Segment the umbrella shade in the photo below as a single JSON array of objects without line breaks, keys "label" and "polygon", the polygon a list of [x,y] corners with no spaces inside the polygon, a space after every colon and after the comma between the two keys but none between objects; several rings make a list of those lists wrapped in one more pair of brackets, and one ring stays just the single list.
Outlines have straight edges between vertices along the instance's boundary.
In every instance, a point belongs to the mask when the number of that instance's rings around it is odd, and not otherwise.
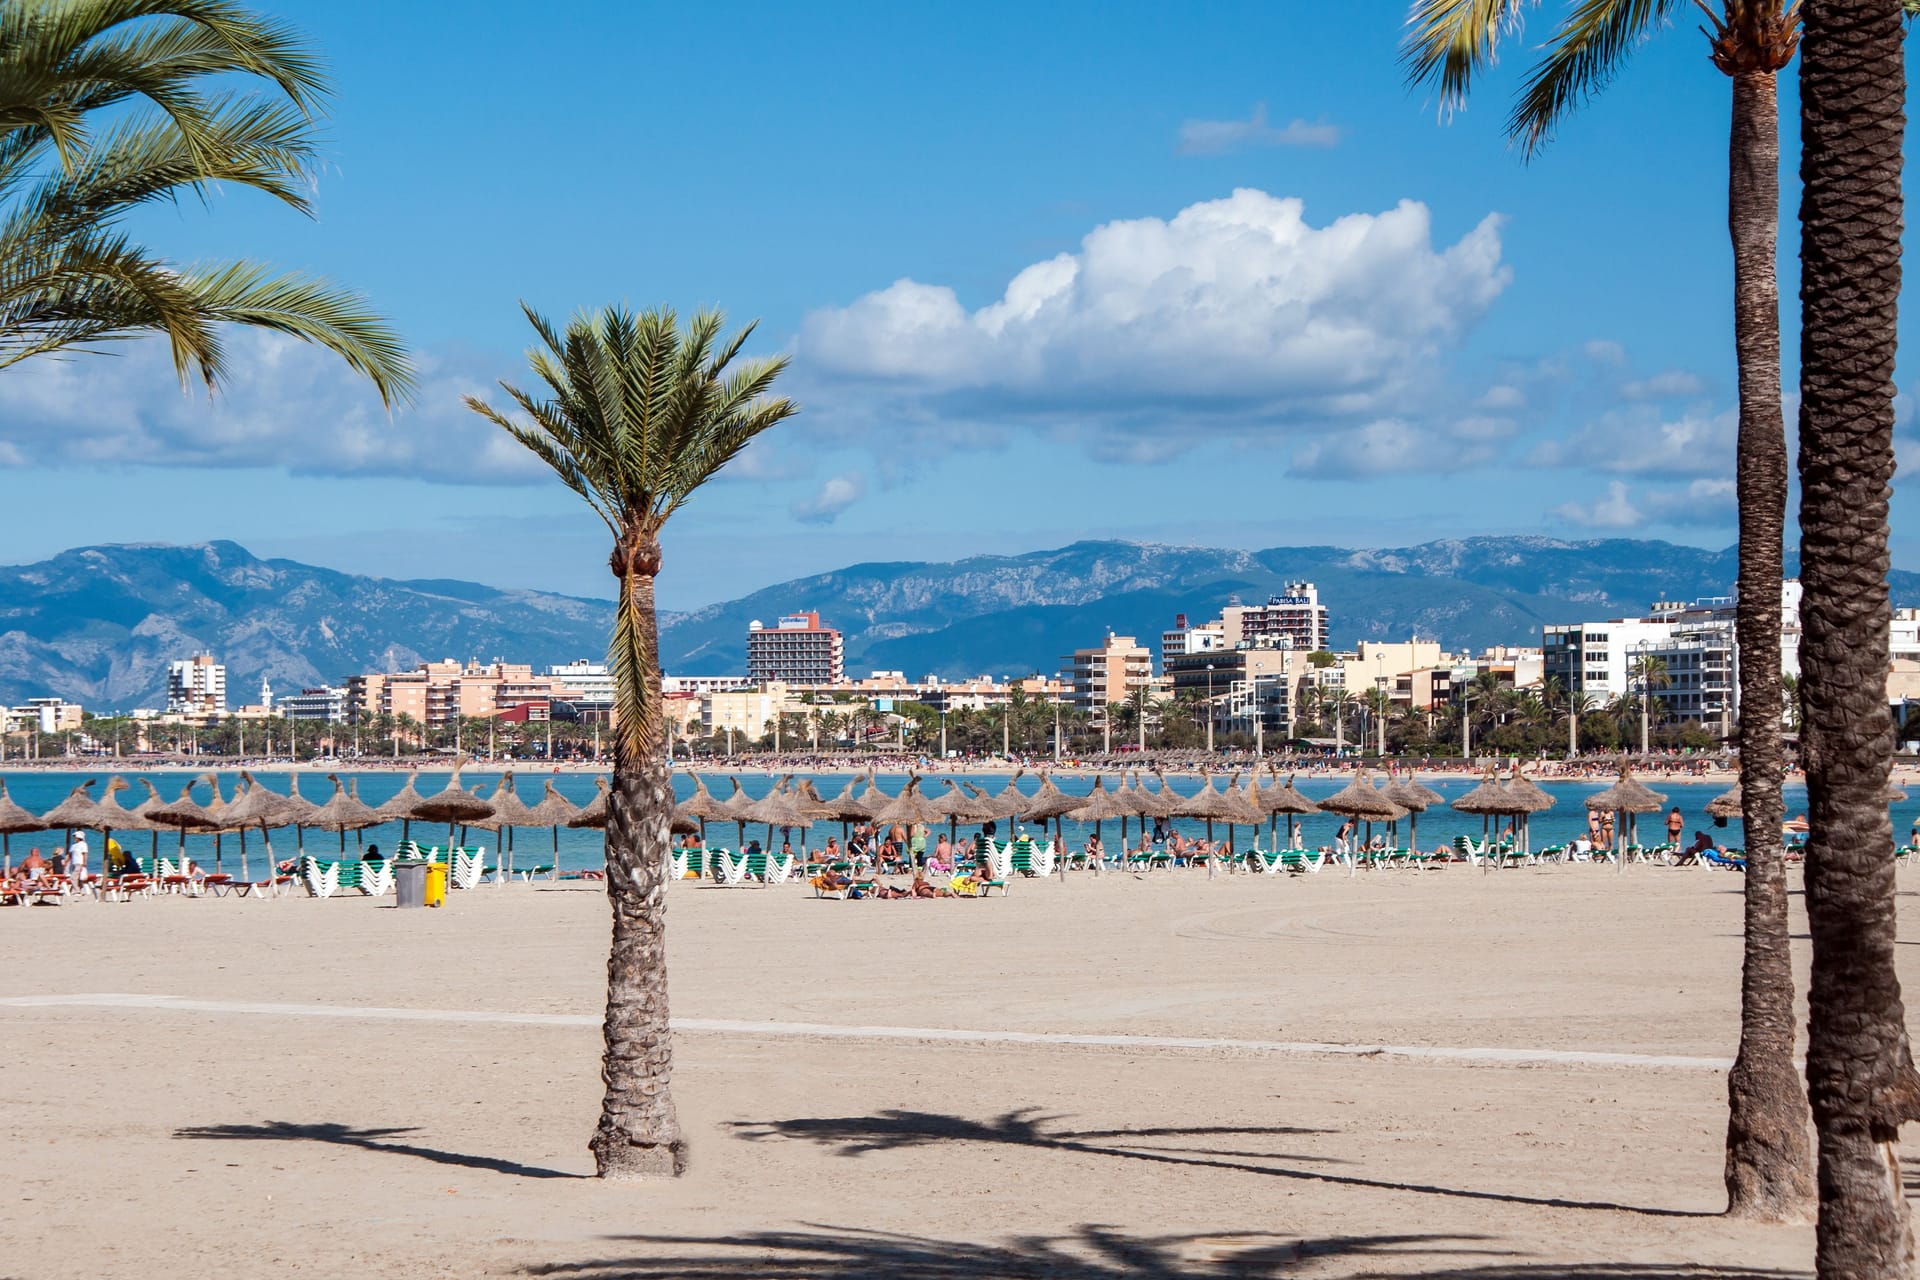
[{"label": "umbrella shade", "polygon": [[1904,802],[1908,799],[1908,793],[1890,784],[1885,795],[1885,803],[1890,804],[1896,804]]},{"label": "umbrella shade", "polygon": [[318,807],[303,797],[300,791],[300,774],[295,772],[290,775],[290,793],[285,799],[288,807],[286,822],[297,827],[311,825],[313,817],[318,811]]},{"label": "umbrella shade", "polygon": [[[1255,793],[1256,799],[1263,811],[1269,814],[1307,815],[1319,812],[1319,807],[1296,789],[1291,774],[1286,783],[1266,786]],[[1276,769],[1272,775],[1277,779],[1278,775]]]},{"label": "umbrella shade", "polygon": [[244,770],[241,777],[246,786],[245,792],[219,815],[220,821],[238,828],[257,826],[264,830],[269,827],[290,825],[297,810],[290,798],[279,794],[261,784]]},{"label": "umbrella shade", "polygon": [[1251,821],[1241,806],[1229,796],[1216,789],[1213,777],[1209,776],[1200,792],[1179,802],[1174,810],[1175,815],[1198,819],[1245,824]]},{"label": "umbrella shade", "polygon": [[1425,797],[1432,794],[1427,788],[1414,786],[1399,778],[1381,788],[1381,794],[1395,804],[1412,813],[1424,812],[1433,802]]},{"label": "umbrella shade", "polygon": [[1346,788],[1318,802],[1321,810],[1368,822],[1387,821],[1400,816],[1404,811],[1379,791],[1371,782],[1369,772],[1361,768]]},{"label": "umbrella shade", "polygon": [[676,815],[696,821],[708,821],[733,820],[733,814],[726,809],[722,802],[712,796],[703,780],[697,773],[691,776],[695,785],[695,793],[685,801],[676,805]]},{"label": "umbrella shade", "polygon": [[1126,782],[1116,793],[1128,806],[1133,814],[1142,818],[1162,818],[1170,816],[1166,811],[1167,802],[1163,794],[1146,788],[1136,773],[1129,776]]},{"label": "umbrella shade", "polygon": [[674,835],[690,835],[699,834],[700,828],[699,823],[690,818],[683,817],[676,811],[670,822],[670,833]]},{"label": "umbrella shade", "polygon": [[227,823],[223,816],[217,815],[209,808],[192,799],[192,788],[212,779],[212,775],[201,775],[183,786],[179,798],[168,804],[156,806],[147,810],[144,816],[151,822],[158,826],[183,832],[212,832],[225,828]]},{"label": "umbrella shade", "polygon": [[1524,812],[1540,812],[1550,808],[1555,804],[1555,799],[1522,773],[1516,765],[1505,786],[1517,805],[1526,805]]},{"label": "umbrella shade", "polygon": [[1018,770],[1001,791],[992,797],[997,818],[1009,818],[1026,813],[1034,798],[1027,795],[1019,790],[1017,783],[1024,774],[1024,770]]},{"label": "umbrella shade", "polygon": [[11,800],[7,793],[4,781],[0,779],[0,834],[11,834],[37,832],[47,830],[47,823]]},{"label": "umbrella shade", "polygon": [[960,823],[971,824],[987,821],[997,816],[997,811],[990,800],[983,796],[977,796],[966,793],[951,779],[946,779],[943,784],[947,791],[936,802],[937,806],[949,820]]},{"label": "umbrella shade", "polygon": [[493,814],[493,808],[487,801],[464,790],[460,783],[460,772],[465,763],[464,756],[456,764],[445,787],[439,792],[420,799],[414,804],[411,816],[414,820],[449,824],[476,825]]},{"label": "umbrella shade", "polygon": [[802,780],[797,789],[796,807],[807,816],[809,821],[837,820],[837,813],[833,806],[822,799],[811,780]]},{"label": "umbrella shade", "polygon": [[942,809],[919,793],[919,777],[911,777],[900,794],[891,800],[875,814],[875,821],[887,824],[930,825],[946,819],[946,814]]},{"label": "umbrella shade", "polygon": [[740,823],[745,823],[757,821],[752,815],[751,810],[756,801],[743,790],[737,777],[730,777],[733,791],[720,805],[724,820]]},{"label": "umbrella shade", "polygon": [[1739,818],[1743,816],[1742,798],[1738,786],[1707,802],[1706,811],[1711,817],[1719,819],[1730,819]]},{"label": "umbrella shade", "polygon": [[571,828],[604,830],[608,820],[608,784],[605,778],[595,778],[597,795],[564,824]]},{"label": "umbrella shade", "polygon": [[401,791],[374,810],[383,822],[409,822],[419,817],[418,806],[422,799],[416,788],[418,769],[411,771]]},{"label": "umbrella shade", "polygon": [[544,785],[545,794],[542,800],[528,811],[524,821],[527,826],[554,826],[565,825],[581,811],[557,791],[552,781],[548,780]]},{"label": "umbrella shade", "polygon": [[1585,807],[1591,811],[1639,813],[1656,812],[1666,804],[1667,796],[1652,791],[1632,778],[1629,769],[1623,767],[1619,780],[1615,785],[1587,798]]},{"label": "umbrella shade", "polygon": [[468,824],[481,829],[499,832],[508,827],[527,827],[547,824],[531,820],[532,810],[519,799],[515,790],[512,772],[508,771],[502,778],[488,800],[492,812],[490,817]]},{"label": "umbrella shade", "polygon": [[116,774],[109,781],[96,811],[96,823],[101,831],[128,831],[152,829],[144,816],[123,809],[115,798],[115,793],[129,788],[129,784]]},{"label": "umbrella shade", "polygon": [[853,793],[862,780],[857,777],[848,780],[842,791],[832,798],[824,802],[824,806],[828,811],[824,816],[843,823],[865,821],[873,815],[862,799]]},{"label": "umbrella shade", "polygon": [[1460,812],[1483,815],[1510,815],[1528,811],[1507,787],[1497,779],[1493,769],[1489,767],[1480,783],[1450,804],[1453,809]]},{"label": "umbrella shade", "polygon": [[1068,811],[1065,816],[1077,822],[1092,823],[1120,819],[1133,816],[1137,811],[1120,793],[1105,789],[1103,777],[1097,777],[1090,795],[1082,799],[1078,807]]},{"label": "umbrella shade", "polygon": [[98,805],[91,798],[90,789],[97,784],[94,779],[88,781],[72,789],[66,800],[40,816],[41,829],[70,828],[94,829]]},{"label": "umbrella shade", "polygon": [[323,830],[342,834],[378,825],[382,823],[376,811],[350,794],[335,773],[327,777],[334,785],[334,795],[324,804],[317,807],[304,824]]},{"label": "umbrella shade", "polygon": [[[1059,817],[1071,817],[1087,804],[1089,798],[1070,796],[1061,791],[1044,771],[1040,790],[1019,812],[1029,820],[1041,824]],[[1106,816],[1117,817],[1131,815],[1135,810],[1128,808],[1123,813],[1117,812]],[[1104,791],[1101,779],[1096,778],[1096,790]],[[1098,819],[1088,818],[1080,820],[1093,821]],[[1118,793],[1106,793],[1114,797]]]},{"label": "umbrella shade", "polygon": [[769,826],[794,827],[808,825],[798,812],[798,806],[787,789],[792,780],[790,775],[781,779],[767,795],[748,804],[744,810],[747,822]]}]

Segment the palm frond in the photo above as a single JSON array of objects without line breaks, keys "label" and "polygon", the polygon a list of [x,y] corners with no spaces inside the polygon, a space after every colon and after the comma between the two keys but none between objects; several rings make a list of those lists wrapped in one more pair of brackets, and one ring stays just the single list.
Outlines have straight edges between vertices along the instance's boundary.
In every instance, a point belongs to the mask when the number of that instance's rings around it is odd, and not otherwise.
[{"label": "palm frond", "polygon": [[1549,139],[1555,126],[1568,112],[1609,83],[1624,60],[1657,24],[1666,21],[1683,0],[1579,0],[1557,29],[1545,56],[1532,68],[1508,121],[1508,132],[1530,157]]},{"label": "palm frond", "polygon": [[1495,60],[1499,40],[1506,35],[1518,35],[1529,0],[1415,0],[1406,22],[1407,31],[1402,40],[1400,60],[1409,84],[1430,84],[1438,88],[1441,111],[1449,112],[1465,104],[1474,75]]}]

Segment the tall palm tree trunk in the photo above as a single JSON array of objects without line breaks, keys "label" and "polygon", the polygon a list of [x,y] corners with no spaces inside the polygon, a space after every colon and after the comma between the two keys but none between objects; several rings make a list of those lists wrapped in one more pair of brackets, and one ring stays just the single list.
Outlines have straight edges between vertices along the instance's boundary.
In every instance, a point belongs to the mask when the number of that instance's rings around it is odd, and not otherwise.
[{"label": "tall palm tree trunk", "polygon": [[1891,822],[1884,798],[1894,734],[1884,692],[1888,665],[1888,492],[1893,469],[1893,380],[1901,254],[1904,73],[1901,6],[1887,0],[1808,0],[1801,49],[1802,142],[1802,309],[1800,443],[1805,731],[1810,832],[1805,870],[1813,948],[1808,1053],[1809,1096],[1818,1132],[1819,1194],[1816,1265],[1820,1277],[1909,1277],[1913,1273],[1914,1243],[1895,1145],[1900,1122],[1920,1114],[1920,1088],[1908,1052],[1900,985],[1894,967],[1895,913]]},{"label": "tall palm tree trunk", "polygon": [[1739,1050],[1728,1078],[1729,1112],[1725,1169],[1730,1215],[1769,1221],[1805,1220],[1814,1197],[1806,1093],[1794,1062],[1794,995],[1782,837],[1781,748],[1780,591],[1789,466],[1781,407],[1780,337],[1776,265],[1779,146],[1775,71],[1745,69],[1734,73],[1729,158],[1729,224],[1734,256],[1734,315],[1740,403],[1737,449],[1739,576],[1736,634],[1741,653],[1739,742],[1746,853],[1744,944]]},{"label": "tall palm tree trunk", "polygon": [[670,1091],[672,1064],[665,944],[665,873],[673,800],[670,769],[663,757],[663,724],[654,594],[661,553],[656,537],[650,533],[625,537],[612,562],[620,587],[618,639],[632,646],[629,653],[616,655],[615,673],[640,682],[640,723],[632,733],[623,725],[617,734],[607,830],[607,892],[612,914],[602,1077],[605,1085],[602,1115],[590,1145],[601,1178],[616,1179],[678,1175],[685,1166],[685,1146]]}]

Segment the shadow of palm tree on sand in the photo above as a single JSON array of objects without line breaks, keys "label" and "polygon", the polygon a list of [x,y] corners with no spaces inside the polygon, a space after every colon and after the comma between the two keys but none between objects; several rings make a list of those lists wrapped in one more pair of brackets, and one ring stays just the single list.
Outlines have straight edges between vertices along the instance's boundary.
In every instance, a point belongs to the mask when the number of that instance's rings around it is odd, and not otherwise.
[{"label": "shadow of palm tree on sand", "polygon": [[457,1153],[388,1139],[418,1132],[418,1128],[357,1128],[335,1123],[268,1122],[259,1124],[199,1126],[177,1129],[173,1135],[176,1139],[198,1140],[301,1141],[355,1147],[364,1150],[409,1156],[444,1165],[534,1179],[565,1179],[585,1176],[496,1158]]},{"label": "shadow of palm tree on sand", "polygon": [[1800,1280],[1807,1273],[1745,1268],[1723,1269],[1687,1264],[1542,1263],[1487,1246],[1483,1237],[1426,1235],[1308,1238],[1260,1234],[1134,1235],[1109,1226],[1086,1225],[1057,1236],[1024,1235],[994,1243],[929,1238],[810,1224],[810,1230],[767,1232],[724,1238],[623,1236],[613,1240],[646,1246],[644,1254],[539,1266],[524,1274],[580,1280],[833,1280],[879,1277],[901,1280],[1318,1280],[1329,1277],[1421,1276],[1431,1280]]},{"label": "shadow of palm tree on sand", "polygon": [[1173,1165],[1221,1169],[1261,1176],[1473,1200],[1544,1207],[1633,1213],[1664,1217],[1713,1217],[1711,1213],[1369,1178],[1324,1167],[1347,1162],[1292,1153],[1205,1146],[1166,1145],[1164,1139],[1255,1138],[1332,1132],[1304,1128],[1224,1126],[1075,1130],[1059,1126],[1066,1117],[1043,1114],[1037,1109],[1014,1110],[985,1121],[947,1114],[891,1109],[867,1116],[802,1118],[757,1122],[733,1122],[737,1135],[750,1141],[803,1140],[840,1148],[838,1154],[849,1157],[952,1141],[1008,1145]]}]

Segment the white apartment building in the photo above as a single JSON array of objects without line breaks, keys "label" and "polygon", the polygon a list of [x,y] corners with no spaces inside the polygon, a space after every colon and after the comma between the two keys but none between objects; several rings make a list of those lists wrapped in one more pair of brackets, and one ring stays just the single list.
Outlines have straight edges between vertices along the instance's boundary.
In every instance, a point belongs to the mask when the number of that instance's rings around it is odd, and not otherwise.
[{"label": "white apartment building", "polygon": [[1264,605],[1247,606],[1231,604],[1222,610],[1220,621],[1228,647],[1250,642],[1314,651],[1326,651],[1331,647],[1328,608],[1320,601],[1315,583],[1299,581],[1285,583],[1283,593],[1270,596]]},{"label": "white apartment building", "polygon": [[282,696],[279,701],[279,713],[287,719],[341,724],[347,721],[348,690],[343,686],[328,686],[305,688],[295,694]]},{"label": "white apartment building", "polygon": [[192,658],[171,663],[169,669],[167,711],[175,714],[196,715],[223,714],[226,710],[226,668],[212,659],[211,655],[201,654]]},{"label": "white apartment building", "polygon": [[[1668,685],[1650,691],[1671,716],[1730,731],[1738,716],[1738,670],[1741,659],[1735,635],[1736,596],[1720,596],[1688,602],[1655,602],[1646,617],[1546,626],[1543,630],[1542,672],[1569,690],[1607,699],[1637,693],[1633,673],[1643,659],[1658,659],[1666,668]],[[1784,674],[1799,675],[1800,584],[1792,579],[1781,582],[1782,640],[1777,660]],[[1920,618],[1913,619],[1914,652],[1920,655]]]},{"label": "white apartment building", "polygon": [[1192,654],[1212,652],[1226,649],[1225,630],[1220,620],[1202,625],[1190,625],[1187,613],[1176,614],[1175,626],[1161,634],[1161,671],[1171,670],[1175,660]]},{"label": "white apartment building", "polygon": [[614,680],[605,663],[581,659],[569,663],[550,665],[545,672],[547,676],[558,681],[567,689],[578,696],[573,701],[590,706],[611,706],[615,700]]}]

